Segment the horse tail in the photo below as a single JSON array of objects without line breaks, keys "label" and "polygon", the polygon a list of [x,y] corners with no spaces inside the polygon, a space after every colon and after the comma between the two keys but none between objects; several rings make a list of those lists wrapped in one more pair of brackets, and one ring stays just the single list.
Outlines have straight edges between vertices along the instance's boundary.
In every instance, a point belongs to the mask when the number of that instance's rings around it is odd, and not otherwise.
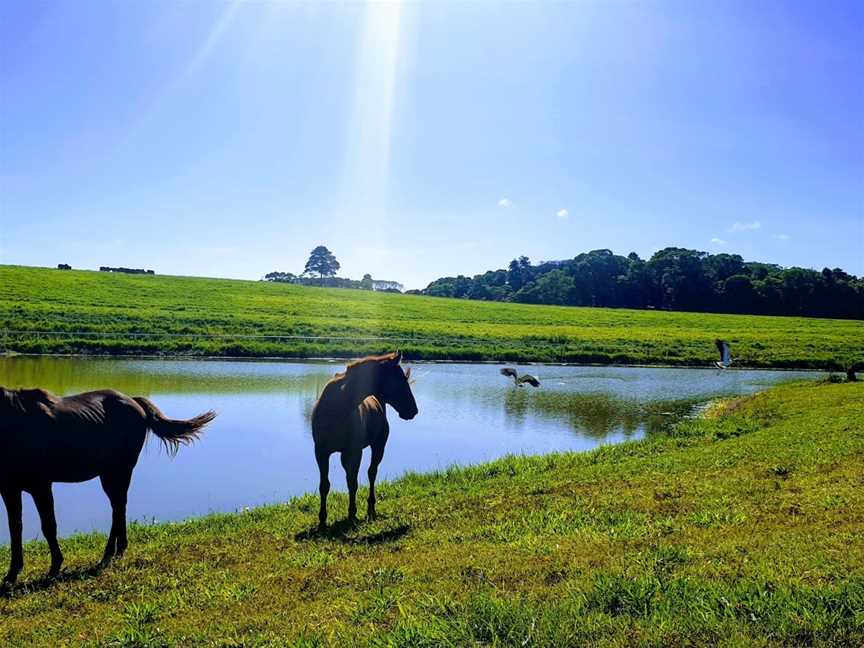
[{"label": "horse tail", "polygon": [[188,445],[198,439],[204,427],[215,419],[216,413],[212,410],[187,420],[177,420],[168,418],[149,400],[143,397],[134,397],[133,400],[143,409],[146,416],[147,428],[157,435],[170,455],[175,456],[181,445]]}]

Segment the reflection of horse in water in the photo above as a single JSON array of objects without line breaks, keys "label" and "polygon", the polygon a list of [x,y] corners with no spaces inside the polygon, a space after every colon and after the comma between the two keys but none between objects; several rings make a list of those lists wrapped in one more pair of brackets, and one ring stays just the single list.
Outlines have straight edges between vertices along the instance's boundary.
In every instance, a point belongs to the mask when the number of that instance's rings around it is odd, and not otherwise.
[{"label": "reflection of horse in water", "polygon": [[126,513],[127,493],[132,473],[149,430],[157,435],[173,455],[181,444],[188,444],[197,438],[204,426],[214,419],[216,413],[208,412],[186,421],[167,419],[154,404],[142,397],[131,398],[115,391],[97,391],[61,398],[40,389],[11,391],[0,388],[0,494],[6,506],[10,530],[11,564],[3,583],[14,584],[23,566],[22,539],[22,491],[31,494],[41,519],[41,527],[51,552],[50,577],[58,575],[63,559],[58,542],[52,490],[52,482],[81,482],[99,477],[112,506],[112,524],[102,561],[106,565],[114,555],[122,555],[127,546]]},{"label": "reflection of horse in water", "polygon": [[372,454],[368,471],[369,491],[367,518],[375,518],[375,480],[389,434],[389,425],[386,418],[386,404],[390,404],[404,420],[411,420],[417,415],[418,409],[410,387],[410,368],[406,373],[400,366],[402,355],[398,352],[379,356],[372,356],[349,364],[344,373],[337,374],[324,388],[312,412],[312,425],[315,453],[320,475],[319,491],[320,495],[319,527],[326,528],[327,514],[327,498],[330,486],[328,478],[330,455],[339,451],[346,474],[349,496],[348,520],[352,522],[356,521],[356,493],[358,486],[358,474],[364,447],[370,447]]}]

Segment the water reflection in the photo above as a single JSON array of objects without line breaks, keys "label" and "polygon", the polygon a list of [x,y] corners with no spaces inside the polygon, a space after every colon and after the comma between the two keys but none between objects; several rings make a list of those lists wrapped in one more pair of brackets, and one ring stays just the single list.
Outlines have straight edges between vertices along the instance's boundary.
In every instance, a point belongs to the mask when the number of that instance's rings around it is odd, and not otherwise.
[{"label": "water reflection", "polygon": [[627,438],[643,433],[659,433],[681,417],[691,411],[695,403],[691,400],[642,402],[617,398],[608,394],[589,394],[547,391],[529,391],[525,389],[514,389],[505,396],[504,404],[509,419],[521,426],[530,417],[536,417],[566,425],[575,433],[601,440],[619,431]]},{"label": "water reflection", "polygon": [[[167,459],[153,442],[144,448],[130,493],[129,518],[146,521],[177,519],[282,500],[318,488],[309,421],[317,394],[343,363],[55,358],[0,357],[0,385],[11,388],[39,386],[61,394],[110,387],[132,395],[150,396],[169,416],[184,418],[214,408],[220,415],[197,445],[183,449],[175,460]],[[541,388],[518,387],[498,373],[498,365],[472,364],[418,364],[414,369],[417,381],[413,388],[422,414],[410,423],[390,415],[392,432],[380,473],[382,479],[394,478],[408,470],[422,471],[488,460],[510,453],[541,453],[559,450],[586,450],[603,443],[614,443],[659,431],[698,404],[716,395],[751,393],[775,382],[813,375],[788,372],[602,367],[530,367],[530,372],[541,377]],[[96,481],[81,485],[57,484],[55,492],[61,534],[110,527],[109,507]],[[36,537],[39,522],[28,497],[25,524],[28,537]],[[337,457],[333,457],[334,488],[343,488]],[[5,525],[0,524],[0,543],[7,540]],[[241,475],[241,479],[226,480],[224,475]]]}]

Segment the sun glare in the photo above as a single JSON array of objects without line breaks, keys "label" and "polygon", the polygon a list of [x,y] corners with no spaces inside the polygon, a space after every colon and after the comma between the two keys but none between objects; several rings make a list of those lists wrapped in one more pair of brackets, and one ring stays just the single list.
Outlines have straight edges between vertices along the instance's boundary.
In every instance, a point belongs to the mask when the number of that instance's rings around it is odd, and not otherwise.
[{"label": "sun glare", "polygon": [[359,47],[352,118],[352,131],[347,145],[346,177],[352,199],[358,200],[370,210],[381,211],[386,199],[394,109],[394,101],[398,72],[397,67],[401,34],[402,2],[369,4],[365,9]]}]

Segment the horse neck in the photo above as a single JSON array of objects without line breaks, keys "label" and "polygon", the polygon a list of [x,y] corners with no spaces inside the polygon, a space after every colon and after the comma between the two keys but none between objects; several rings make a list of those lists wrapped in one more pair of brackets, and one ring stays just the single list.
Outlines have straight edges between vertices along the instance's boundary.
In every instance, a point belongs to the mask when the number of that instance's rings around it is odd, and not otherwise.
[{"label": "horse neck", "polygon": [[374,387],[378,385],[377,374],[379,366],[372,364],[358,366],[353,368],[344,376],[342,390],[352,406],[356,406],[363,402],[366,398],[373,395],[383,402],[379,393]]}]

